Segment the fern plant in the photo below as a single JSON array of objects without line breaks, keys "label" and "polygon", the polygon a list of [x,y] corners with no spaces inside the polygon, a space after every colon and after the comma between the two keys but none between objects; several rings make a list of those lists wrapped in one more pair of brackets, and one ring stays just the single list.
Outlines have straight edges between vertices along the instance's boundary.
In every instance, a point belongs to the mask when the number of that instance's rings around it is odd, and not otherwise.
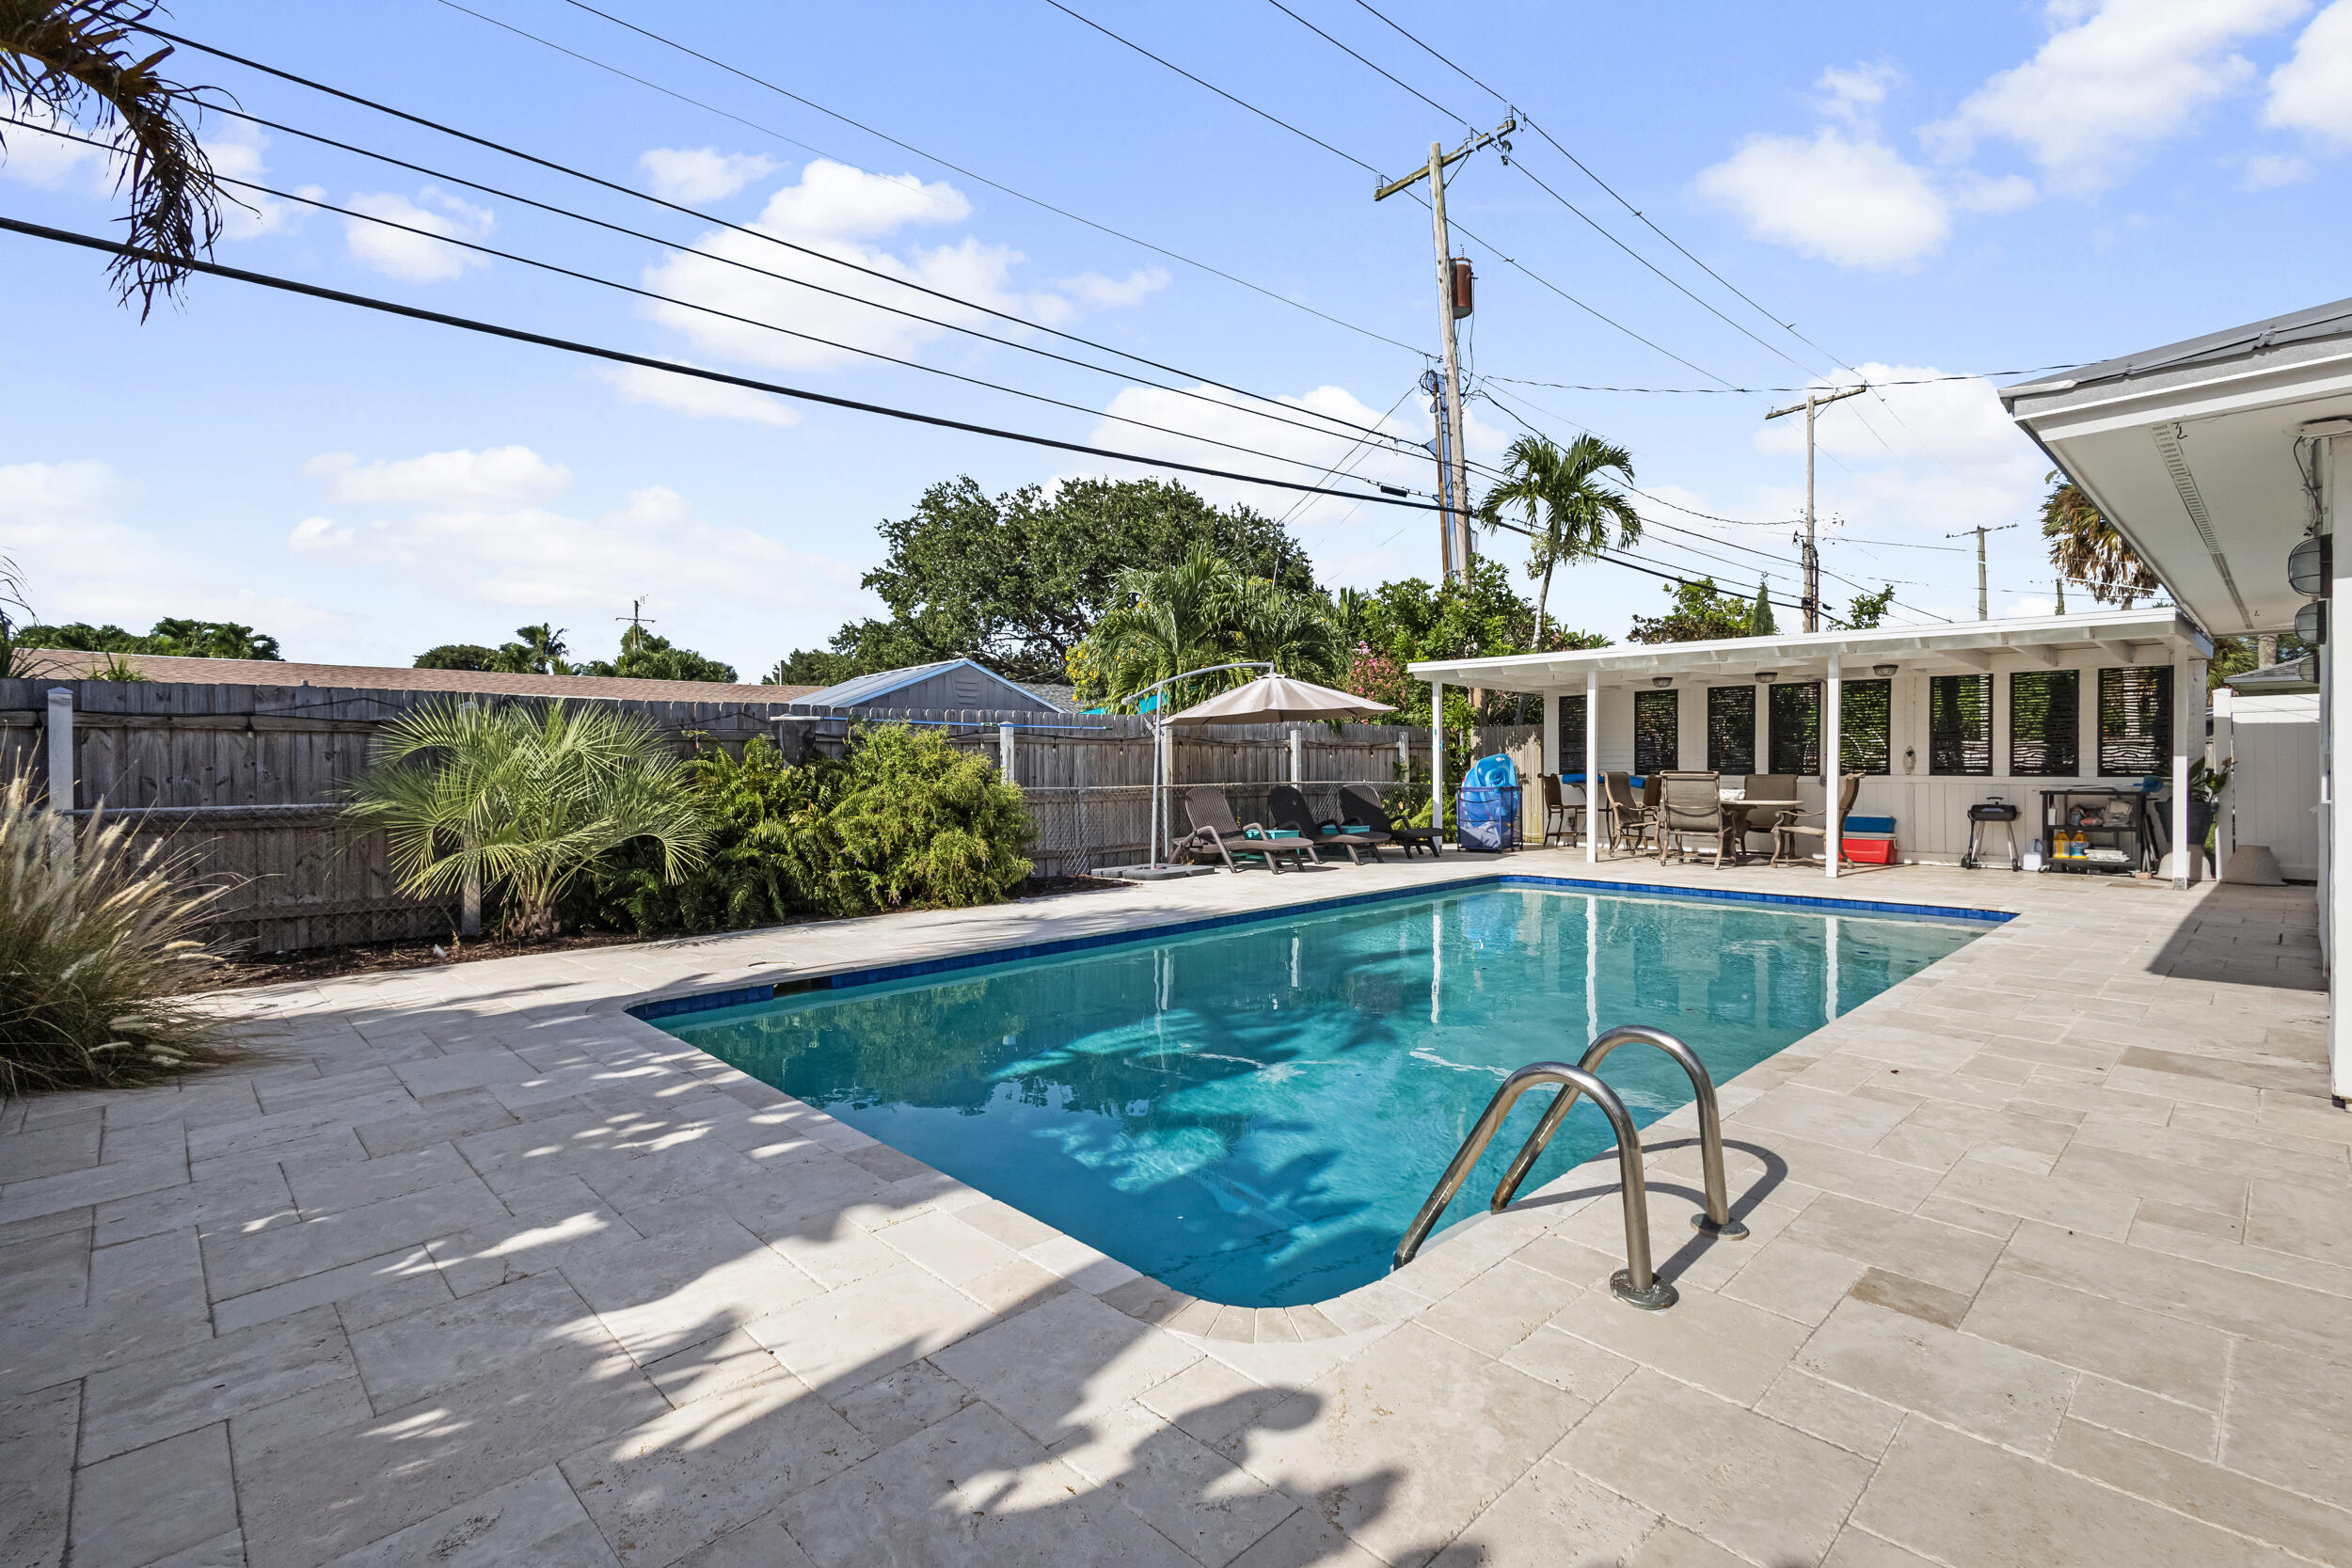
[{"label": "fern plant", "polygon": [[123,818],[97,816],[64,822],[38,807],[38,796],[25,774],[17,773],[0,790],[0,1096],[48,1088],[131,1084],[217,1058],[222,1018],[180,995],[195,970],[215,960],[200,939],[222,889],[192,885],[188,853],[167,850],[160,838],[135,839]]}]

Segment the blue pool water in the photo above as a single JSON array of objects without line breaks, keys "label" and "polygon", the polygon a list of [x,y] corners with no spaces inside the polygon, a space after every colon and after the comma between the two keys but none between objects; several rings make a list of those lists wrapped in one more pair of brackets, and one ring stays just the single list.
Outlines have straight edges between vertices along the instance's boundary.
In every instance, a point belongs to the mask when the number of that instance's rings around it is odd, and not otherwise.
[{"label": "blue pool water", "polygon": [[[1222,929],[663,1018],[660,1028],[1177,1288],[1219,1304],[1280,1307],[1329,1298],[1386,1274],[1393,1245],[1504,1074],[1533,1059],[1575,1058],[1598,1029],[1636,1022],[1678,1034],[1723,1082],[1973,939],[1982,923],[1501,885],[1424,897],[1284,914]],[[1605,1074],[1641,1124],[1689,1101],[1689,1082],[1662,1053],[1633,1048],[1611,1057]],[[1476,1213],[1549,1095],[1526,1096],[1441,1224]],[[1528,1192],[1611,1146],[1605,1118],[1579,1104],[1526,1186]]]}]

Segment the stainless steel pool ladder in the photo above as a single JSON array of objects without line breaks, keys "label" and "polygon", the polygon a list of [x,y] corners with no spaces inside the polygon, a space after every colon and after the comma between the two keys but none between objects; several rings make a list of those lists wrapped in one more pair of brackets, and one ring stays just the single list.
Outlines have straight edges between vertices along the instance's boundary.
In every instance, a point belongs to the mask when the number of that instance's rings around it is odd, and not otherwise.
[{"label": "stainless steel pool ladder", "polygon": [[1608,1117],[1615,1137],[1619,1160],[1628,1266],[1612,1276],[1613,1294],[1633,1306],[1653,1311],[1671,1307],[1679,1297],[1672,1284],[1655,1277],[1651,1258],[1645,1186],[1639,1135],[1621,1100],[1595,1071],[1618,1046],[1636,1042],[1653,1045],[1678,1062],[1692,1082],[1699,1115],[1706,1210],[1691,1218],[1694,1229],[1728,1240],[1746,1237],[1748,1227],[1729,1214],[1723,1158],[1720,1116],[1711,1078],[1693,1052],[1675,1037],[1645,1026],[1625,1026],[1607,1031],[1593,1041],[1577,1067],[1556,1062],[1533,1063],[1513,1072],[1499,1088],[1396,1248],[1393,1266],[1402,1267],[1412,1259],[1518,1099],[1527,1090],[1548,1083],[1562,1085],[1558,1095],[1499,1182],[1488,1208],[1495,1212],[1506,1208],[1580,1095],[1590,1098]]}]

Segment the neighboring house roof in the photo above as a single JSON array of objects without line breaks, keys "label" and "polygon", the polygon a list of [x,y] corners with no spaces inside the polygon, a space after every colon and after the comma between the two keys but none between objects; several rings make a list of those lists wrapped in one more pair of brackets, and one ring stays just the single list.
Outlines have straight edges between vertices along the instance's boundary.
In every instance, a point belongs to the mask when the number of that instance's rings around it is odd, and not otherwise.
[{"label": "neighboring house roof", "polygon": [[2305,659],[2296,659],[2247,671],[2227,678],[2223,683],[2244,696],[2264,696],[2318,692],[2319,684],[2305,670]]},{"label": "neighboring house roof", "polygon": [[1045,698],[968,658],[956,658],[866,674],[795,699],[813,706],[855,707],[872,704],[892,693],[953,670],[969,669],[1009,696],[1018,696],[1024,708]]},{"label": "neighboring house roof", "polygon": [[[744,684],[305,663],[289,661],[185,657],[135,654],[120,657],[151,680],[168,683],[286,686],[635,701],[790,703],[803,701],[813,688]],[[14,655],[31,671],[31,678],[91,679],[114,656],[81,651],[18,649]]]},{"label": "neighboring house roof", "polygon": [[1049,704],[1058,710],[1066,712],[1076,712],[1075,687],[1065,684],[1046,684],[1027,682],[1015,683],[1041,700]]}]

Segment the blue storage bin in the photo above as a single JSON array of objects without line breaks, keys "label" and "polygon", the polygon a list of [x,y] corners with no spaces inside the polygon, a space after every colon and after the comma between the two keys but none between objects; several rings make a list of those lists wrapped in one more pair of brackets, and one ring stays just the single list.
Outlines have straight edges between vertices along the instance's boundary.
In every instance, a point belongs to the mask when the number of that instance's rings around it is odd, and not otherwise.
[{"label": "blue storage bin", "polygon": [[1868,816],[1850,814],[1845,819],[1845,832],[1852,834],[1892,834],[1896,830],[1896,819],[1892,816]]}]

